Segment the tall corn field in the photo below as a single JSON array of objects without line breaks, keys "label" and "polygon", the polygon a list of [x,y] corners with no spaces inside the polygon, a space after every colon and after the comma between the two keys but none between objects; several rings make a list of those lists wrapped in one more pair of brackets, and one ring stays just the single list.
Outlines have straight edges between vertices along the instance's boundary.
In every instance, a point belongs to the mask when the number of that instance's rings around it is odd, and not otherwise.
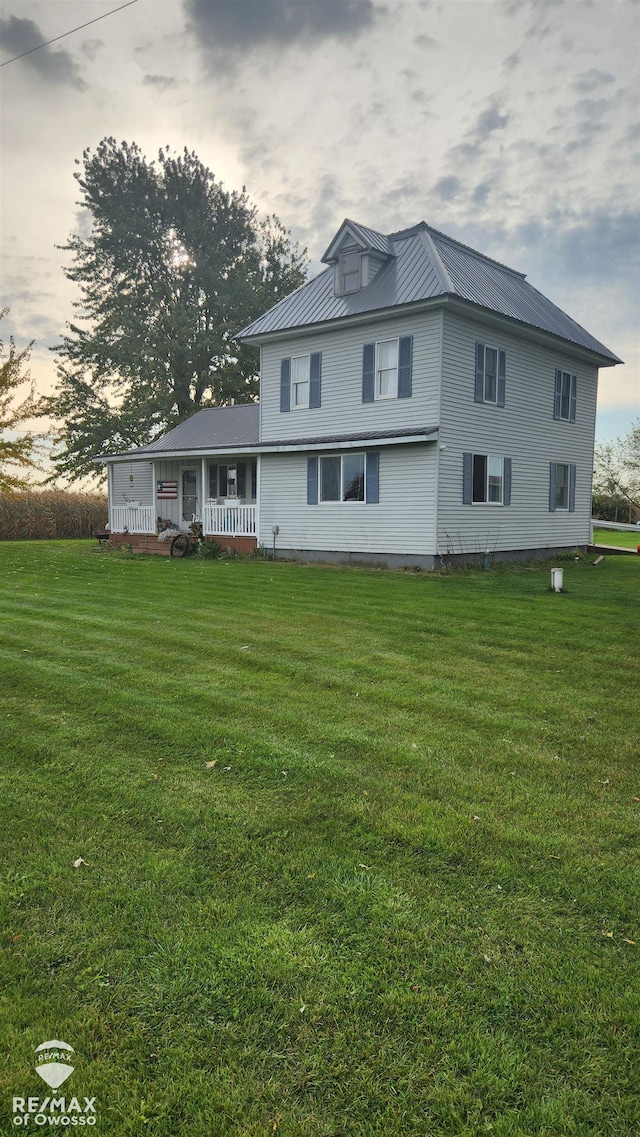
[{"label": "tall corn field", "polygon": [[98,493],[83,493],[54,490],[20,492],[12,495],[0,494],[0,540],[68,538],[79,538],[90,537],[93,531],[104,527],[108,516],[106,495]]}]

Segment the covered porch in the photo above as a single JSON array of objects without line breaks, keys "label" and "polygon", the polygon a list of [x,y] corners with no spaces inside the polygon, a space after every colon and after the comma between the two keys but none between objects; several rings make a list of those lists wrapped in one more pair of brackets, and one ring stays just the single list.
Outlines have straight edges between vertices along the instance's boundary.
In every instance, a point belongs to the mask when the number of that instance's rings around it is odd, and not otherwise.
[{"label": "covered porch", "polygon": [[169,542],[157,540],[167,530],[185,532],[194,521],[202,523],[204,536],[243,553],[252,551],[257,545],[259,457],[249,455],[235,456],[227,454],[194,459],[190,457],[155,460],[135,460],[109,465],[109,521],[113,544],[129,543],[145,552],[168,552]]}]

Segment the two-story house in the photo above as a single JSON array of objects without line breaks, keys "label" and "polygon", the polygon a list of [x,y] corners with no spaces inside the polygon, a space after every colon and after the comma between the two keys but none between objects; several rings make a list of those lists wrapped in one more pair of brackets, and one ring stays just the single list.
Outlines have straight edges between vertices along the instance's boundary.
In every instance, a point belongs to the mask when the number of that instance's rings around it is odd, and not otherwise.
[{"label": "two-story house", "polygon": [[258,543],[287,558],[437,567],[443,556],[495,555],[528,557],[585,546],[590,540],[591,491],[598,368],[618,364],[620,359],[530,285],[524,276],[421,223],[387,237],[346,219],[322,259],[328,268],[238,333],[237,338],[260,346],[260,404],[204,409],[150,445],[108,459],[111,538],[160,551],[155,535],[159,516],[185,528],[194,514],[220,543],[246,551]]}]

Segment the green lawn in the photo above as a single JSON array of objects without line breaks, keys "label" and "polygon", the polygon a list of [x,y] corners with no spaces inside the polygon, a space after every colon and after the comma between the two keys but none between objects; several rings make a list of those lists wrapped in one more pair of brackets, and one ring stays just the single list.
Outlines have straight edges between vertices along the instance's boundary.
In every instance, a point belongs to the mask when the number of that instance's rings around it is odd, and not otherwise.
[{"label": "green lawn", "polygon": [[640,527],[635,532],[622,530],[600,529],[594,527],[594,531],[593,535],[594,543],[628,548],[636,550],[640,543]]},{"label": "green lawn", "polygon": [[4,871],[0,1016],[3,1050],[0,1132],[12,1133],[11,1097],[52,1093],[33,1070],[33,1048],[52,1038],[74,1046],[76,1071],[56,1094],[96,1096],[97,1132],[107,1137],[435,1137],[492,1133],[493,1137],[628,1137],[640,1130],[639,1081],[638,670],[640,558],[565,561],[565,594],[549,592],[549,565],[437,576],[246,561],[181,561],[110,554],[83,542],[0,544],[3,748],[0,826]]}]

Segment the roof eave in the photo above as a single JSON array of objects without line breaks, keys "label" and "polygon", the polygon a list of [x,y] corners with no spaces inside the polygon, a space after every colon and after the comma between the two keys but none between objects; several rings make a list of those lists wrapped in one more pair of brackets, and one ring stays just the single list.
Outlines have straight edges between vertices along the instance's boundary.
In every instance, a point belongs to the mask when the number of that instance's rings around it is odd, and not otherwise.
[{"label": "roof eave", "polygon": [[257,334],[249,337],[243,337],[243,341],[258,344],[305,336],[338,327],[346,327],[370,323],[400,315],[425,311],[447,305],[465,312],[473,311],[484,320],[502,328],[517,328],[520,333],[539,342],[562,344],[575,355],[590,362],[596,362],[599,367],[611,367],[623,362],[620,358],[606,351],[602,353],[534,325],[503,314],[452,293],[444,293],[436,296],[399,305],[392,305],[355,314]]},{"label": "roof eave", "polygon": [[562,336],[513,317],[502,314],[459,296],[453,295],[444,298],[453,309],[458,309],[467,315],[470,310],[478,313],[478,317],[495,326],[510,329],[517,328],[520,333],[530,340],[556,345],[563,344],[566,351],[588,362],[595,363],[600,367],[612,367],[624,362],[602,345],[606,352],[603,353]]}]

